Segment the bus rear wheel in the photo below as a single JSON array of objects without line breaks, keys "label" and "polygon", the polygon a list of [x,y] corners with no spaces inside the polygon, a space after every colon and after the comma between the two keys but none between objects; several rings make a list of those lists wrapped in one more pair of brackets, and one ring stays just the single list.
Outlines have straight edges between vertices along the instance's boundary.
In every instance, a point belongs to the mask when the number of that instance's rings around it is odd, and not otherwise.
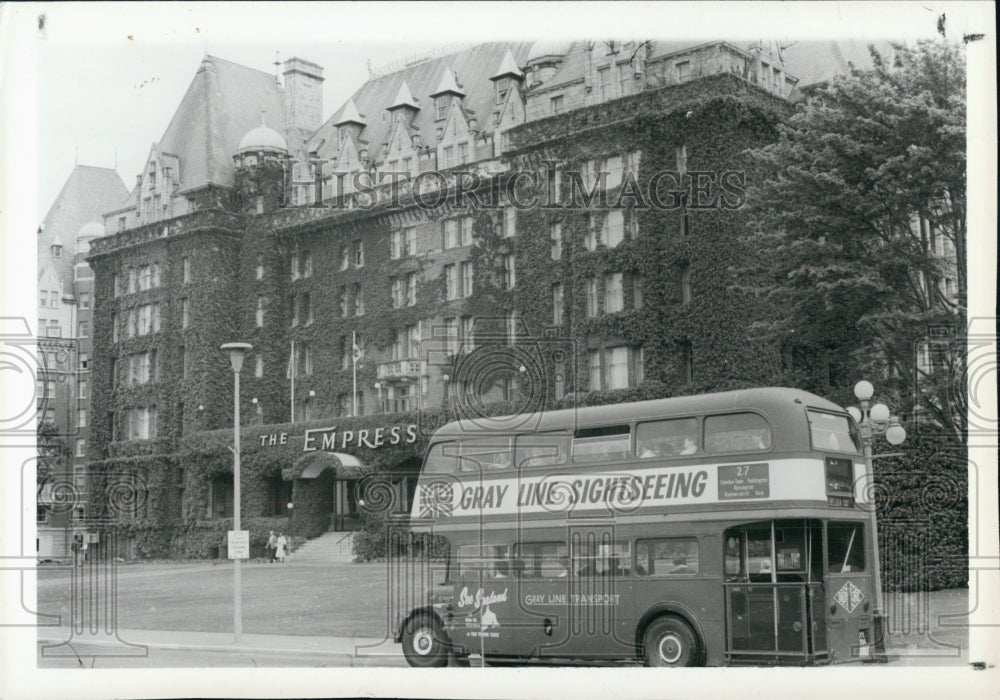
[{"label": "bus rear wheel", "polygon": [[698,649],[696,636],[689,626],[678,618],[667,616],[655,620],[645,632],[643,646],[645,666],[683,667],[696,665],[698,656]]},{"label": "bus rear wheel", "polygon": [[440,623],[434,618],[428,615],[418,615],[409,621],[405,629],[402,641],[404,656],[411,667],[431,668],[447,666],[449,654],[445,633]]}]

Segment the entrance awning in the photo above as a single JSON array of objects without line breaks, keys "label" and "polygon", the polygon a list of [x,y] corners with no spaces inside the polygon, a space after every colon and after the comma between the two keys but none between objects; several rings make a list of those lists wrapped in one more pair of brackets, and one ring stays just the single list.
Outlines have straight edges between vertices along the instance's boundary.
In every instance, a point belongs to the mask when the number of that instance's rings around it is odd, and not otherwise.
[{"label": "entrance awning", "polygon": [[323,452],[310,455],[302,460],[309,460],[298,478],[305,479],[317,479],[327,468],[334,469],[337,477],[343,479],[358,479],[367,475],[372,470],[354,456],[345,453],[329,452]]}]

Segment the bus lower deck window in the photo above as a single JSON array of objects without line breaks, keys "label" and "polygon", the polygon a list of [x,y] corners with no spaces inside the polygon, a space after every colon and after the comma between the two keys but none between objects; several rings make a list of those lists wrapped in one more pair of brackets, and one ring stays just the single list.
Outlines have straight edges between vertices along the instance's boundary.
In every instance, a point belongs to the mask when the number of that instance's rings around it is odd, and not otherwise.
[{"label": "bus lower deck window", "polygon": [[565,577],[568,572],[568,548],[564,543],[547,542],[545,543],[519,543],[515,545],[512,566],[514,575],[520,578],[556,578]]},{"label": "bus lower deck window", "polygon": [[574,544],[572,555],[572,567],[575,576],[583,578],[615,576],[624,576],[629,574],[631,569],[631,548],[629,542],[598,542],[594,539],[586,538]]},{"label": "bus lower deck window", "polygon": [[696,574],[699,569],[699,556],[697,539],[693,538],[671,538],[640,540],[636,543],[636,562],[635,573],[640,576]]},{"label": "bus lower deck window", "polygon": [[507,545],[459,545],[457,549],[458,572],[460,577],[505,578],[510,574],[509,568],[508,549]]}]

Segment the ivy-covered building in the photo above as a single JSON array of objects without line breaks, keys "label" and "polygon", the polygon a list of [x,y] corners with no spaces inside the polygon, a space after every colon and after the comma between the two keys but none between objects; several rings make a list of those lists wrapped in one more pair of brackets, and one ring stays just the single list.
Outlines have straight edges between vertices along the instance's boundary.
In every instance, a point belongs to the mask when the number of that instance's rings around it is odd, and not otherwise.
[{"label": "ivy-covered building", "polygon": [[93,311],[92,273],[86,259],[90,241],[105,234],[101,219],[105,210],[121,201],[128,191],[113,169],[76,164],[37,230],[37,360],[36,418],[38,426],[36,548],[39,559],[60,559],[70,557],[74,532],[83,530],[87,504],[86,466],[88,458]]},{"label": "ivy-covered building", "polygon": [[[782,360],[776,348],[751,343],[748,326],[768,310],[738,291],[733,262],[756,253],[737,237],[746,230],[744,150],[770,142],[800,89],[795,62],[817,77],[817,65],[846,69],[845,54],[817,45],[786,48],[767,44],[630,42],[489,43],[375,75],[323,122],[322,67],[296,57],[284,63],[283,79],[207,55],[127,200],[104,217],[108,235],[92,242],[89,259],[94,269],[93,409],[90,453],[98,491],[122,524],[129,556],[219,555],[232,511],[232,371],[220,345],[237,340],[253,344],[241,373],[243,430],[242,513],[258,547],[270,528],[313,537],[330,528],[352,530],[366,518],[362,502],[405,513],[426,439],[435,426],[455,415],[526,411],[781,383]],[[373,471],[388,477],[388,490],[365,490],[364,477]]]}]

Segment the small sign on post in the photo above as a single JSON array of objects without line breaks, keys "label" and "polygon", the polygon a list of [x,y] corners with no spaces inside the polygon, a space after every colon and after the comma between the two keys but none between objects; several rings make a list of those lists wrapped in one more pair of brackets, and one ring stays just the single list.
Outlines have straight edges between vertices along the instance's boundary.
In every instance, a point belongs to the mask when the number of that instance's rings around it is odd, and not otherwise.
[{"label": "small sign on post", "polygon": [[228,531],[228,559],[249,559],[249,531],[243,530],[238,531]]}]

